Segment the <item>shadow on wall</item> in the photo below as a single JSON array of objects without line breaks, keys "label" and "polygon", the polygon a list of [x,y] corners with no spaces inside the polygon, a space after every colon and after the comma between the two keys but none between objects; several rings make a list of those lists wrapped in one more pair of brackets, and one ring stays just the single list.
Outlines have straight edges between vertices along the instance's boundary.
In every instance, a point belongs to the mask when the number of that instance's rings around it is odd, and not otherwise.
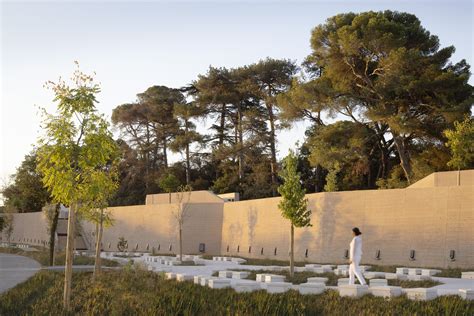
[{"label": "shadow on wall", "polygon": [[255,244],[254,243],[255,229],[258,219],[258,213],[257,209],[254,206],[250,206],[248,210],[247,211],[248,233],[248,237],[249,245]]}]

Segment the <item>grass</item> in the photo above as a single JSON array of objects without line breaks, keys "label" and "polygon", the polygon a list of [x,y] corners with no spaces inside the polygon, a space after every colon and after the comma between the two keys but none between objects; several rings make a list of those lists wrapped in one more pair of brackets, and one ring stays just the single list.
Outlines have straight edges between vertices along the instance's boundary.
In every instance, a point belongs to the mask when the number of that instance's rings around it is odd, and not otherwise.
[{"label": "grass", "polygon": [[103,273],[96,282],[91,281],[91,273],[75,273],[73,277],[72,290],[71,311],[66,313],[62,310],[61,301],[63,286],[63,273],[42,271],[27,281],[0,296],[0,315],[209,315],[347,315],[351,314],[370,315],[474,315],[474,302],[465,300],[455,296],[444,296],[428,302],[410,301],[404,296],[388,300],[368,295],[358,299],[340,297],[336,291],[329,290],[320,295],[301,295],[294,290],[283,294],[269,294],[264,291],[249,293],[236,293],[233,289],[216,290],[196,285],[191,282],[179,282],[165,280],[158,274],[132,268],[119,271],[111,271]]},{"label": "grass", "polygon": [[393,286],[399,286],[403,288],[428,288],[443,284],[443,283],[431,280],[422,280],[418,281],[406,280],[400,280],[396,279],[398,280],[388,280],[388,285]]},{"label": "grass", "polygon": [[[459,278],[461,278],[461,273],[464,272],[470,271],[474,271],[474,267],[472,268],[463,269],[459,268],[448,268],[444,269],[440,268],[431,268],[434,269],[440,270],[442,271],[434,276],[438,277]],[[371,265],[371,269],[368,271],[395,273],[397,268],[402,266],[385,266]]]},{"label": "grass", "polygon": [[[0,253],[16,254],[34,259],[38,262],[43,266],[49,266],[49,252],[47,249],[41,248],[36,251],[25,251],[21,249],[17,248],[8,248],[0,247]],[[94,257],[84,256],[79,256],[75,255],[73,263],[75,265],[94,265],[95,259]],[[103,258],[101,260],[102,266],[111,267],[115,267],[120,265],[117,261]],[[65,252],[60,252],[56,254],[55,265],[65,265]]]}]

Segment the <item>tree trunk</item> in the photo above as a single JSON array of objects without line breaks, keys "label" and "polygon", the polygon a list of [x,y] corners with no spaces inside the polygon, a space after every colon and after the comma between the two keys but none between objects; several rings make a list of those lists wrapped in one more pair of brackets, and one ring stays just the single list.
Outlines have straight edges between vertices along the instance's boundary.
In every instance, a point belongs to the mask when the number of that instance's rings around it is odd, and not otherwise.
[{"label": "tree trunk", "polygon": [[[189,141],[186,145],[185,153],[186,155],[186,184],[189,185],[190,183],[190,146]],[[186,134],[188,134],[188,130],[187,126],[188,122],[186,122]]]},{"label": "tree trunk", "polygon": [[101,243],[103,231],[103,212],[101,209],[101,213],[99,223],[97,224],[96,241],[95,265],[94,268],[93,280],[94,280],[100,275],[101,271]]},{"label": "tree trunk", "polygon": [[168,168],[167,151],[167,141],[165,137],[163,140],[163,161],[165,168]]},{"label": "tree trunk", "polygon": [[460,186],[460,180],[461,176],[460,172],[460,168],[458,168],[457,179],[457,186]]},{"label": "tree trunk", "polygon": [[243,167],[244,169],[243,162],[243,135],[242,116],[242,112],[239,105],[238,110],[238,153],[239,171],[238,169],[239,175],[239,180],[243,180]]},{"label": "tree trunk", "polygon": [[72,272],[73,256],[75,236],[75,204],[71,205],[70,206],[68,218],[67,243],[66,250],[65,275],[63,305],[65,310],[68,311],[70,308],[71,284],[72,278]]},{"label": "tree trunk", "polygon": [[272,191],[272,195],[276,197],[276,188],[277,182],[276,175],[277,169],[276,171],[277,166],[276,151],[275,125],[275,121],[274,117],[273,108],[271,104],[267,106],[268,111],[270,126],[270,139],[271,161],[271,175]]},{"label": "tree trunk", "polygon": [[50,257],[49,262],[52,267],[54,264],[55,244],[55,238],[57,227],[59,216],[60,205],[61,204],[57,203],[55,209],[55,211],[53,219],[51,225],[50,232],[49,253]]},{"label": "tree trunk", "polygon": [[294,228],[293,224],[291,224],[290,237],[290,277],[293,278],[294,274]]},{"label": "tree trunk", "polygon": [[182,224],[179,224],[179,259],[182,263],[183,259],[182,261],[183,256],[182,249]]},{"label": "tree trunk", "polygon": [[412,172],[410,156],[408,151],[406,147],[405,140],[404,138],[398,135],[394,135],[394,140],[399,156],[400,160],[400,164],[404,172],[406,178],[409,184],[411,184],[411,180]]},{"label": "tree trunk", "polygon": [[221,111],[220,119],[219,136],[219,146],[220,148],[223,146],[224,142],[224,136],[225,124],[226,108],[226,104],[222,104]]}]

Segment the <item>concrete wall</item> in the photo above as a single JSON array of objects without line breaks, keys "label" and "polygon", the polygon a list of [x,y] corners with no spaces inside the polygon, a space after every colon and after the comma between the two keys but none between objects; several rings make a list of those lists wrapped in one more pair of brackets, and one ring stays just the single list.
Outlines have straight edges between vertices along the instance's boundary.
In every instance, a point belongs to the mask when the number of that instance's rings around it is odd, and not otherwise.
[{"label": "concrete wall", "polygon": [[[38,246],[46,246],[49,241],[49,235],[47,229],[47,221],[44,214],[41,212],[37,212],[33,213],[21,213],[13,214],[13,231],[10,237],[10,242],[16,243],[27,244]],[[0,234],[0,241],[8,241],[8,237],[4,232]]]},{"label": "concrete wall", "polygon": [[[184,192],[185,196],[181,198],[184,200],[181,202],[186,202],[187,199],[191,203],[220,203],[225,201],[210,191],[206,191],[193,191],[188,198]],[[153,194],[147,195],[145,203],[146,205],[155,204],[170,204],[170,196],[171,198],[171,203],[178,203],[178,195],[175,193],[161,193],[159,194]]]},{"label": "concrete wall", "polygon": [[[307,195],[312,213],[312,227],[296,229],[296,260],[332,263],[345,262],[344,255],[351,239],[351,227],[358,226],[363,233],[363,262],[372,264],[441,267],[474,267],[474,170],[461,172],[461,185],[456,187],[457,179],[456,172],[434,174],[407,189],[354,191],[311,194]],[[199,243],[206,243],[206,252],[210,254],[222,254],[261,258],[288,259],[290,223],[281,217],[278,207],[279,198],[273,198],[226,203],[205,191],[198,191],[203,193],[193,193],[194,198],[189,207],[190,216],[185,223],[183,235],[185,253],[198,253]],[[104,231],[103,250],[117,251],[116,247],[119,237],[124,237],[128,242],[130,252],[138,245],[138,251],[160,247],[160,253],[176,253],[178,245],[178,232],[173,213],[177,204],[161,203],[163,195],[153,201],[150,197],[146,205],[109,208],[116,223]],[[15,229],[12,236],[14,242],[25,242],[33,244],[37,241],[48,240],[45,221],[41,213],[15,214]],[[94,240],[95,226],[89,223],[82,223],[84,236],[90,241]],[[451,261],[448,255],[451,250],[456,251],[456,261]],[[415,250],[415,261],[409,259],[410,250]],[[375,259],[376,250],[380,250],[380,260]],[[304,256],[308,249],[308,257]]]},{"label": "concrete wall", "polygon": [[[461,186],[457,187],[438,187],[414,189],[356,191],[312,194],[307,195],[312,213],[312,227],[295,229],[295,255],[297,259],[325,263],[345,262],[344,256],[351,240],[351,229],[355,226],[359,227],[363,233],[363,262],[372,264],[445,267],[449,266],[466,267],[474,267],[474,186]],[[224,208],[221,253],[258,258],[287,259],[289,249],[289,222],[281,217],[277,205],[280,198],[274,198],[231,203],[225,203]],[[449,250],[455,250],[457,259],[453,262],[449,260]],[[409,260],[410,250],[415,250],[415,261]],[[380,260],[375,259],[376,250],[380,250]],[[304,256],[308,249],[308,258]]]}]

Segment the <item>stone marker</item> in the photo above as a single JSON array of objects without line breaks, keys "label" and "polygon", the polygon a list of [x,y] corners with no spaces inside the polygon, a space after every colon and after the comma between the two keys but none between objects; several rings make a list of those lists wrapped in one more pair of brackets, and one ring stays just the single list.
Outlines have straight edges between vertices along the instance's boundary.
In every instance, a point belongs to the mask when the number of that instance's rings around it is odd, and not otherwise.
[{"label": "stone marker", "polygon": [[301,294],[305,295],[306,294],[320,294],[324,292],[326,288],[326,286],[322,283],[303,283],[299,285],[298,289],[300,293]]},{"label": "stone marker", "polygon": [[259,283],[250,282],[238,281],[233,285],[232,284],[232,288],[234,288],[236,292],[242,293],[245,292],[251,292],[262,289],[261,288]]},{"label": "stone marker", "polygon": [[433,269],[422,269],[421,271],[421,275],[426,276],[433,276],[441,272],[441,270]]},{"label": "stone marker", "polygon": [[294,271],[297,272],[304,272],[306,271],[306,267],[294,267]]},{"label": "stone marker", "polygon": [[474,289],[459,289],[459,295],[463,298],[467,300],[474,300]]},{"label": "stone marker", "polygon": [[349,278],[339,278],[337,282],[338,286],[343,285],[348,285],[349,283]]},{"label": "stone marker", "polygon": [[265,278],[265,282],[267,283],[280,282],[284,282],[285,280],[285,276],[281,275],[266,275]]},{"label": "stone marker", "polygon": [[388,281],[385,279],[371,279],[369,282],[369,283],[371,287],[373,286],[375,287],[388,286]]},{"label": "stone marker", "polygon": [[474,279],[474,272],[462,272],[461,278],[464,279]]},{"label": "stone marker", "polygon": [[337,269],[343,269],[348,270],[349,269],[349,265],[337,265]]},{"label": "stone marker", "polygon": [[338,287],[339,295],[343,297],[353,297],[357,298],[369,293],[369,287],[366,285],[361,285],[355,284],[353,285],[345,284],[343,285],[338,285]]},{"label": "stone marker", "polygon": [[435,299],[437,296],[437,291],[436,289],[426,288],[414,288],[412,289],[406,289],[405,291],[407,295],[408,298],[412,300],[418,300],[425,301]]},{"label": "stone marker", "polygon": [[347,276],[349,275],[349,271],[346,269],[341,269],[337,268],[333,270],[334,274],[341,276]]},{"label": "stone marker", "polygon": [[201,278],[203,278],[203,276],[201,275],[197,275],[196,277],[195,275],[193,279],[194,283],[195,284],[201,285]]},{"label": "stone marker", "polygon": [[249,272],[245,271],[233,271],[231,277],[234,279],[244,279],[248,277],[249,276]]},{"label": "stone marker", "polygon": [[390,280],[394,280],[398,278],[398,275],[395,273],[385,273],[385,279]]},{"label": "stone marker", "polygon": [[319,264],[305,264],[305,268],[318,268],[322,266]]},{"label": "stone marker", "polygon": [[417,268],[409,268],[408,271],[408,275],[421,275],[421,269]]},{"label": "stone marker", "polygon": [[291,289],[292,284],[288,282],[269,282],[271,283],[267,283],[266,289],[268,293],[283,293]]},{"label": "stone marker", "polygon": [[408,280],[413,281],[419,281],[430,280],[431,278],[431,277],[424,275],[409,275],[407,276]]},{"label": "stone marker", "polygon": [[176,278],[176,274],[172,272],[167,272],[169,273],[165,273],[165,278],[169,280],[171,279],[175,279]]},{"label": "stone marker", "polygon": [[311,277],[307,278],[307,283],[318,283],[325,284],[328,280],[328,278],[324,277]]},{"label": "stone marker", "polygon": [[385,273],[383,272],[364,272],[363,275],[366,279],[372,279],[381,278],[385,278]]},{"label": "stone marker", "polygon": [[180,274],[176,274],[176,280],[179,282],[190,281],[194,279],[194,276],[192,275],[181,273]]},{"label": "stone marker", "polygon": [[226,279],[220,279],[214,278],[208,280],[208,286],[211,288],[216,289],[220,289],[230,287],[231,283],[230,280]]},{"label": "stone marker", "polygon": [[232,258],[231,261],[238,264],[242,264],[246,262],[246,260],[241,258]]},{"label": "stone marker", "polygon": [[256,281],[259,282],[265,282],[265,278],[267,274],[256,274]]},{"label": "stone marker", "polygon": [[403,267],[401,268],[396,268],[396,274],[408,274],[408,268]]},{"label": "stone marker", "polygon": [[229,271],[227,270],[225,271],[219,271],[218,276],[221,278],[232,278],[233,271]]},{"label": "stone marker", "polygon": [[372,287],[372,285],[369,289],[371,294],[375,296],[383,297],[388,298],[400,296],[402,292],[402,288],[397,286],[376,286]]}]

